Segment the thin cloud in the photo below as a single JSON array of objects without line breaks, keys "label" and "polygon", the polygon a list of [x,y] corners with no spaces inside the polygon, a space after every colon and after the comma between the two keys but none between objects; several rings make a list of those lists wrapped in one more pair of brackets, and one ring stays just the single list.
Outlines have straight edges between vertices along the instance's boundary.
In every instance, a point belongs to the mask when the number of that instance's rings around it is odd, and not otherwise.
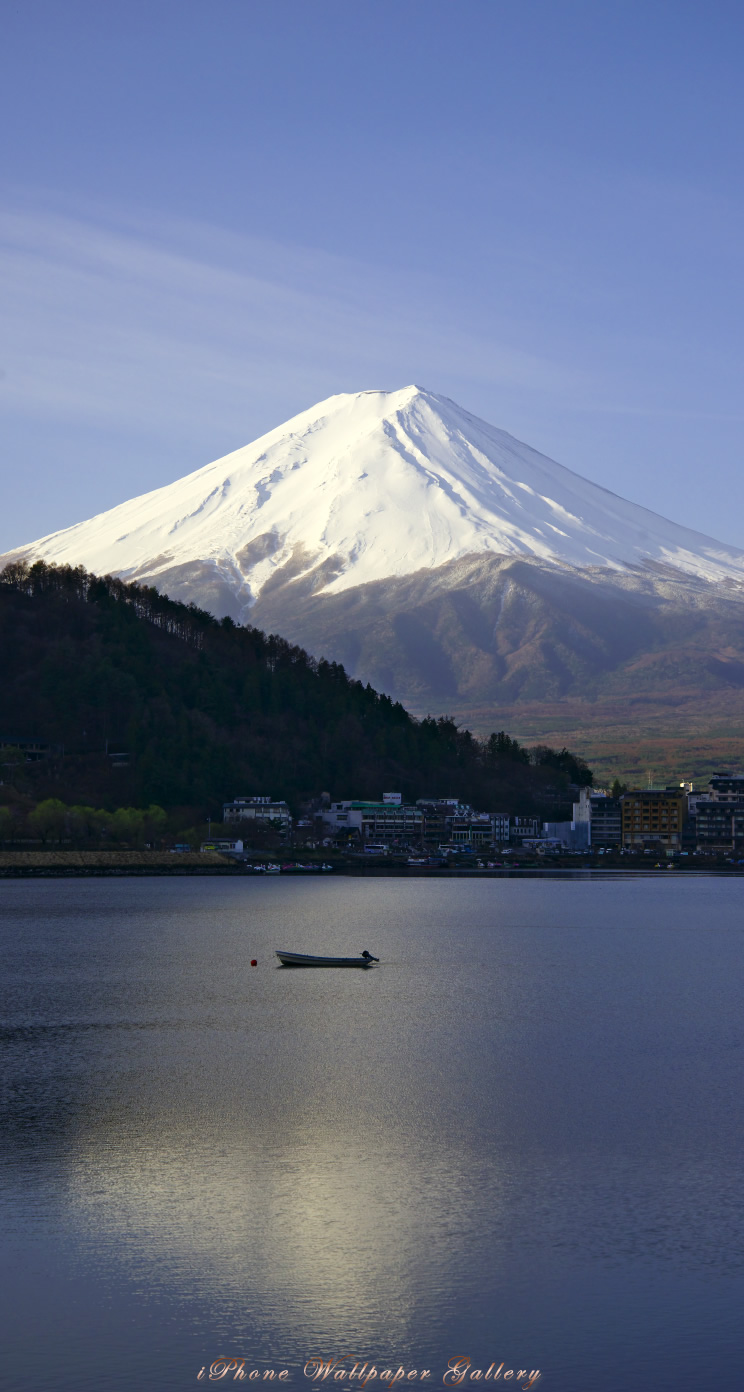
[{"label": "thin cloud", "polygon": [[7,333],[5,407],[17,413],[44,413],[92,423],[126,424],[136,412],[139,430],[173,431],[174,410],[205,420],[243,419],[250,396],[286,396],[290,381],[298,398],[296,408],[344,386],[399,385],[411,378],[473,377],[533,391],[553,393],[582,388],[581,374],[499,341],[462,331],[444,300],[444,283],[432,309],[431,285],[304,249],[214,234],[214,249],[225,254],[225,262],[207,259],[205,229],[169,224],[167,246],[158,228],[120,231],[84,219],[17,210],[0,216],[0,287]]}]

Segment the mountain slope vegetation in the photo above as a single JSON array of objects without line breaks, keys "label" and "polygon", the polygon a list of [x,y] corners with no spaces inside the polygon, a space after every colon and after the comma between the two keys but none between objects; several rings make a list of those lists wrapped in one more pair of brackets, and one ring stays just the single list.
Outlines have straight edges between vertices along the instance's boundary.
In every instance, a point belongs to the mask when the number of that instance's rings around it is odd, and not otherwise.
[{"label": "mountain slope vegetation", "polygon": [[50,756],[22,769],[38,795],[112,806],[190,807],[215,817],[223,801],[238,795],[270,794],[287,799],[295,810],[320,795],[379,797],[385,788],[400,790],[407,799],[450,793],[488,810],[568,812],[571,784],[591,782],[588,767],[567,751],[540,748],[529,753],[502,734],[479,740],[447,717],[414,719],[399,703],[348,677],[342,665],[312,658],[300,646],[169,599],[151,587],[90,575],[83,567],[14,563],[0,573],[0,651],[3,679],[0,689],[0,745],[34,739],[50,744]]}]

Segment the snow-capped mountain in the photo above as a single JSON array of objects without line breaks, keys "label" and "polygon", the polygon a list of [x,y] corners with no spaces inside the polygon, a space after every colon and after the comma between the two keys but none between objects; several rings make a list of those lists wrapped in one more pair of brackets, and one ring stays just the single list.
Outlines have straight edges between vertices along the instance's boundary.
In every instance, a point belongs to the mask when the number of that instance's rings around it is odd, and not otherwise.
[{"label": "snow-capped mountain", "polygon": [[259,596],[301,578],[303,593],[332,596],[352,588],[446,566],[468,556],[530,557],[564,567],[622,569],[662,565],[708,581],[744,581],[744,553],[669,521],[594,484],[443,398],[413,386],[393,392],[370,391],[332,396],[246,446],[178,480],[81,523],[18,548],[10,555],[86,566],[91,571],[147,580],[171,594],[247,620]]}]

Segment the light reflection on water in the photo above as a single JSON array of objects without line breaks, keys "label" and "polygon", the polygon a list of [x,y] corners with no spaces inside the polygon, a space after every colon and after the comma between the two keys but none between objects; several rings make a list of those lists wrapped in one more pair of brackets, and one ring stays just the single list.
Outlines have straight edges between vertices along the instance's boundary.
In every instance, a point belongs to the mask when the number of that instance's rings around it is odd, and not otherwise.
[{"label": "light reflection on water", "polygon": [[[214,1356],[244,1353],[255,1366],[290,1367],[292,1386],[305,1386],[301,1366],[311,1353],[340,1353],[433,1368],[438,1385],[448,1357],[469,1352],[476,1366],[541,1367],[545,1389],[614,1392],[645,1385],[682,1392],[704,1385],[716,1369],[743,1383],[738,1333],[744,1259],[741,981],[744,951],[737,880],[616,881],[178,880],[0,883],[4,972],[2,988],[4,1290],[9,1318],[2,1364],[8,1389],[183,1388]],[[290,972],[274,966],[275,947],[334,953],[369,949],[383,960],[372,972]]]}]

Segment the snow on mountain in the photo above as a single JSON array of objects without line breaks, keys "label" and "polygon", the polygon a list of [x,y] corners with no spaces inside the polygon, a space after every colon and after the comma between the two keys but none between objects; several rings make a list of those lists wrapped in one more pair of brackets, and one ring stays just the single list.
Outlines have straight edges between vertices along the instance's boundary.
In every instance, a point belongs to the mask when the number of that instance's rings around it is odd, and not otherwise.
[{"label": "snow on mountain", "polygon": [[191,575],[190,597],[205,593],[204,606],[243,614],[268,584],[303,576],[315,593],[333,594],[370,581],[407,575],[480,553],[529,556],[574,567],[626,568],[659,563],[711,581],[744,580],[744,552],[675,524],[592,483],[441,397],[412,386],[394,392],[370,391],[332,396],[250,444],[170,484],[11,553],[147,580],[175,595]]}]

